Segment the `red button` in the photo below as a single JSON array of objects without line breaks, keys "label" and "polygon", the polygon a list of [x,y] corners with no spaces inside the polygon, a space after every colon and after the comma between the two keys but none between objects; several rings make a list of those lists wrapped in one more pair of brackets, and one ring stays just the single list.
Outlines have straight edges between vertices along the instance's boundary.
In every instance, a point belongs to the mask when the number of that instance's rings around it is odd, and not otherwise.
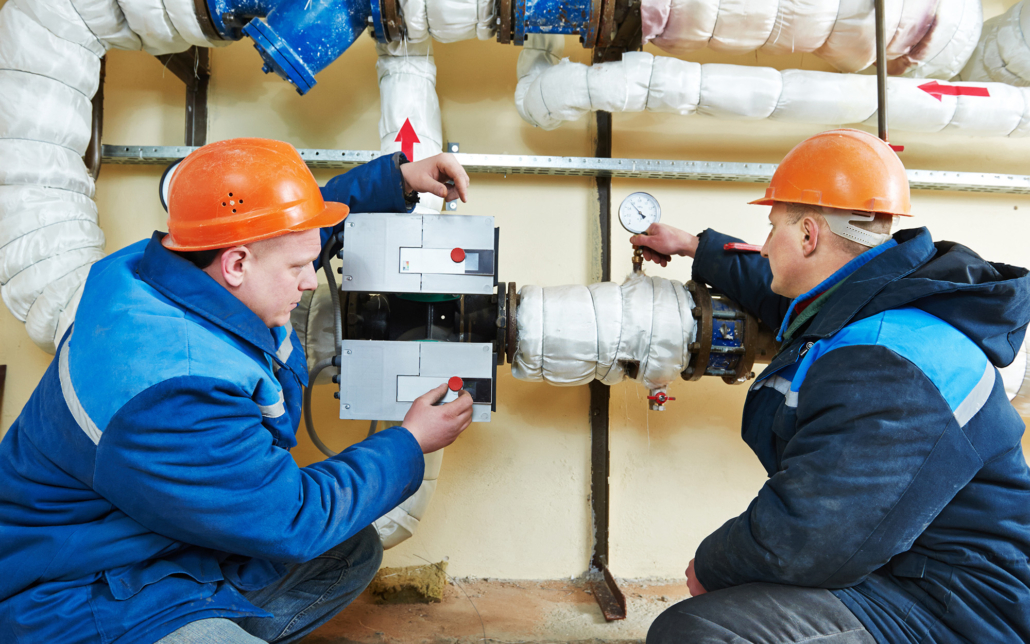
[{"label": "red button", "polygon": [[452,391],[456,392],[461,390],[463,386],[463,382],[462,378],[456,376],[450,378],[448,382],[448,388]]},{"label": "red button", "polygon": [[450,256],[451,260],[456,263],[460,263],[464,261],[466,257],[465,251],[461,248],[455,248],[451,251]]}]

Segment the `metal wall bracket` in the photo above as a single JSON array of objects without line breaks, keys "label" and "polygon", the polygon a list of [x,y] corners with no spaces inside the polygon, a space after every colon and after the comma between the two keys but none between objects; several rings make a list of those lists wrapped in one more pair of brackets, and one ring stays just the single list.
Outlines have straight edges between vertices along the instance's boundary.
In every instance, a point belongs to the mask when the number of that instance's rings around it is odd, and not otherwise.
[{"label": "metal wall bracket", "polygon": [[211,72],[209,49],[195,46],[184,52],[156,57],[165,67],[186,84],[184,145],[189,146],[203,146],[207,140],[208,100],[208,86]]},{"label": "metal wall bracket", "polygon": [[[481,154],[459,153],[454,155],[469,173],[608,177],[699,181],[769,183],[777,164],[643,159]],[[906,170],[911,189],[1016,194],[1030,194],[1030,176],[998,173],[957,172],[929,170]],[[179,146],[106,145],[102,146],[104,163],[138,165],[167,165],[188,155],[196,148]],[[381,155],[376,151],[317,149],[299,149],[301,156],[312,169],[348,169],[368,162]]]}]

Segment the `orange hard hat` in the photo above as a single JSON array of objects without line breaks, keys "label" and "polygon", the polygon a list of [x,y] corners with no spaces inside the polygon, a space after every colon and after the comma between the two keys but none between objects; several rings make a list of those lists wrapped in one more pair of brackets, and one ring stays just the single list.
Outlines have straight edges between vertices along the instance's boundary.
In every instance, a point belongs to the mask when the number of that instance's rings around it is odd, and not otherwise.
[{"label": "orange hard hat", "polygon": [[763,198],[749,203],[759,205],[771,205],[775,202],[796,203],[905,216],[910,216],[910,189],[903,164],[887,143],[869,133],[852,129],[837,129],[820,133],[807,139],[796,146],[786,155],[777,168]]},{"label": "orange hard hat", "polygon": [[349,209],[346,204],[324,201],[314,177],[295,148],[290,144],[269,139],[241,138],[211,143],[196,150],[184,159],[175,170],[169,187],[168,208],[168,234],[161,242],[167,249],[178,251],[197,251],[223,248],[274,237],[288,233],[336,225],[347,216]]}]

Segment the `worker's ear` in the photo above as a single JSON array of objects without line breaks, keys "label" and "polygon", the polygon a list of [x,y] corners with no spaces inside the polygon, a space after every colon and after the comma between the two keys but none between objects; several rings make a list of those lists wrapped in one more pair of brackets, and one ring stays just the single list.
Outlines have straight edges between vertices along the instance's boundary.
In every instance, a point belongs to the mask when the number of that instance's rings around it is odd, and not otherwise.
[{"label": "worker's ear", "polygon": [[242,284],[248,261],[252,258],[252,254],[249,248],[245,246],[238,246],[227,249],[223,252],[218,259],[220,266],[223,279],[228,286],[232,288],[238,287]]},{"label": "worker's ear", "polygon": [[801,240],[803,256],[807,258],[815,252],[819,244],[820,228],[819,223],[814,217],[806,216],[800,221],[802,236]]}]

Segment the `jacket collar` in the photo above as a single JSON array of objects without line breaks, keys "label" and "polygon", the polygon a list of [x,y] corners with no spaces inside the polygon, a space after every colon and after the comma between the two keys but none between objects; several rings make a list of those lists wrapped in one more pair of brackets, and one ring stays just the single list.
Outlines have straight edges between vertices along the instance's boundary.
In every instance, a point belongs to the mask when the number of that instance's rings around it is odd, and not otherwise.
[{"label": "jacket collar", "polygon": [[190,262],[163,247],[160,240],[167,234],[155,231],[136,270],[137,275],[160,293],[186,310],[203,318],[220,328],[250,343],[268,355],[280,366],[286,366],[276,355],[277,345],[271,331],[256,314],[223,287]]},{"label": "jacket collar", "polygon": [[[925,228],[898,231],[892,240],[857,257],[837,273],[852,267],[850,271],[835,282],[847,276],[847,281],[830,296],[802,336],[818,338],[831,336],[861,315],[862,310],[888,285],[908,275],[934,257],[936,252],[929,231]],[[856,267],[850,265],[869,256]],[[839,275],[835,273],[828,281]]]}]

